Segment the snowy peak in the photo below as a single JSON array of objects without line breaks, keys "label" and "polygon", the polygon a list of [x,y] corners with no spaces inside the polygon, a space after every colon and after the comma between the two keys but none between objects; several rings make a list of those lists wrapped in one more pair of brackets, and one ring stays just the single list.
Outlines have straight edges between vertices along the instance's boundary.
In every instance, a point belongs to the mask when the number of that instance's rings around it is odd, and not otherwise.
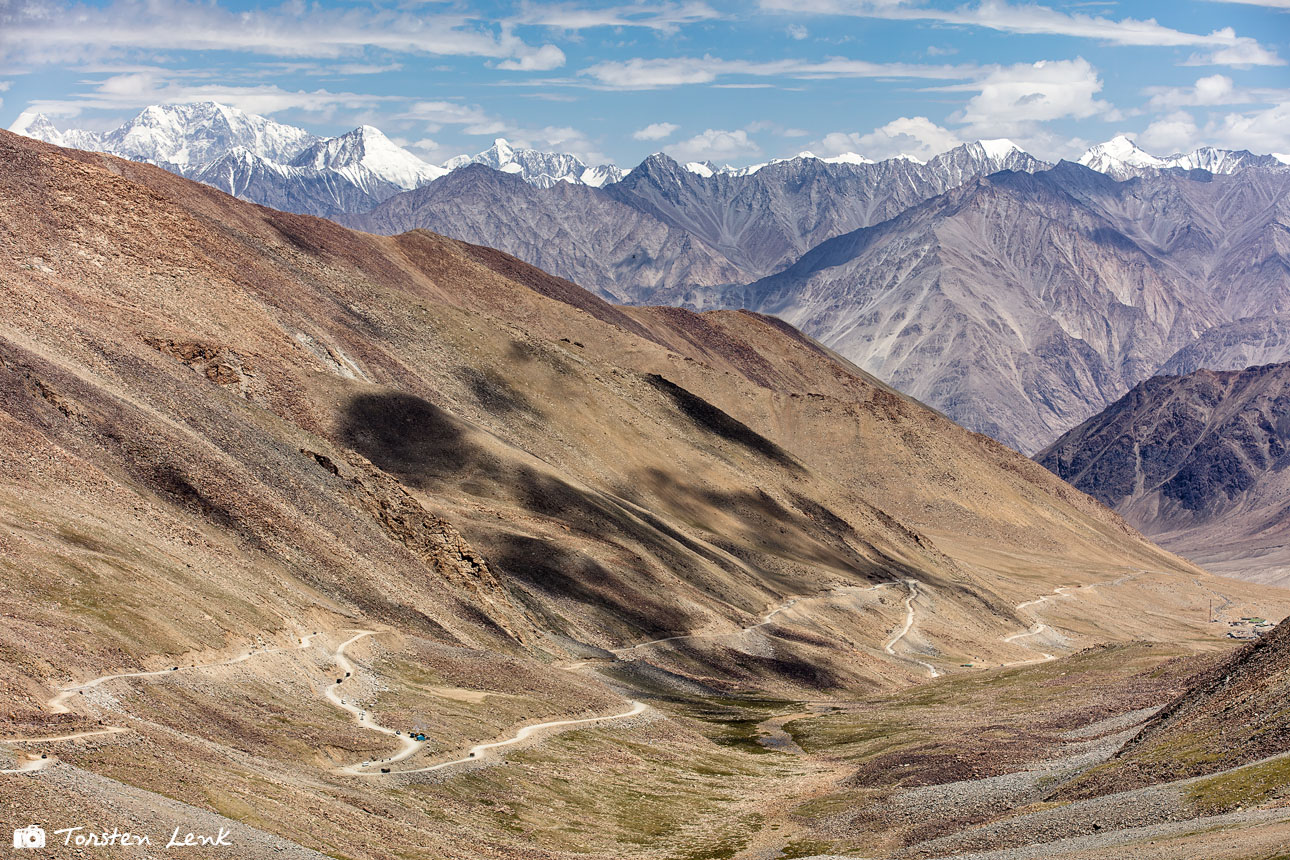
[{"label": "snowy peak", "polygon": [[468,159],[459,156],[445,163],[445,169],[452,170],[469,163],[479,163],[500,171],[517,175],[533,186],[548,188],[560,182],[590,185],[597,187],[619,181],[626,173],[612,163],[591,167],[575,156],[565,153],[553,153],[513,146],[504,138],[496,138],[492,147]]},{"label": "snowy peak", "polygon": [[1166,166],[1165,161],[1149,154],[1142,150],[1128,137],[1121,135],[1101,144],[1096,145],[1087,150],[1079,159],[1079,163],[1094,170],[1119,178],[1135,175],[1135,171],[1145,168],[1158,168]]},{"label": "snowy peak", "polygon": [[625,170],[611,164],[587,167],[580,177],[582,184],[597,188],[620,181],[629,173],[630,169]]},{"label": "snowy peak", "polygon": [[1212,147],[1202,147],[1189,153],[1158,157],[1145,152],[1126,136],[1118,136],[1109,141],[1092,147],[1081,156],[1079,163],[1120,180],[1140,175],[1143,171],[1173,168],[1189,170],[1199,169],[1218,174],[1232,174],[1250,167],[1279,168],[1285,164],[1274,155],[1256,155],[1246,150],[1229,150]]},{"label": "snowy peak", "polygon": [[1007,159],[1013,152],[1025,152],[1010,139],[1002,139],[980,140],[976,142],[990,159],[1001,161]]},{"label": "snowy peak", "polygon": [[[849,164],[856,165],[871,164],[875,163],[873,160],[854,152],[846,152],[835,156],[819,159],[826,163],[835,164]],[[798,157],[805,157],[816,158],[811,152],[803,152]]]},{"label": "snowy peak", "polygon": [[100,151],[103,147],[99,136],[91,132],[77,129],[72,129],[64,132],[59,130],[48,117],[40,113],[24,112],[14,121],[9,130],[15,133],[55,145],[91,151]]},{"label": "snowy peak", "polygon": [[317,141],[317,137],[301,129],[214,102],[200,102],[191,104],[150,106],[124,125],[102,136],[104,151],[133,159],[192,168],[207,164],[236,148],[242,148],[258,156],[281,163],[288,163],[302,151]]},{"label": "snowy peak", "polygon": [[344,135],[320,141],[304,151],[291,162],[293,166],[327,169],[355,174],[363,171],[405,190],[417,188],[447,173],[447,169],[429,164],[394,143],[375,127],[364,125]]}]

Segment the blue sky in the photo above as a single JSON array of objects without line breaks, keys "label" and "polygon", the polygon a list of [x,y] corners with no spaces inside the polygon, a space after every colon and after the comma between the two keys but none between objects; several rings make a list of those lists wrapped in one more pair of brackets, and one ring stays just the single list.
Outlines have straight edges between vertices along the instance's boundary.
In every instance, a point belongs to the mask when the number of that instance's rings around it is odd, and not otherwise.
[{"label": "blue sky", "polygon": [[46,112],[60,128],[108,129],[152,103],[217,100],[327,135],[372,123],[429,161],[484,149],[496,138],[629,166],[660,148],[680,158],[746,164],[810,149],[823,156],[851,150],[876,159],[904,152],[926,157],[968,139],[1008,137],[1041,158],[1075,157],[1088,145],[1125,132],[1157,155],[1208,145],[1290,154],[1290,0],[1028,3],[924,0],[766,0],[744,3],[696,0],[625,3],[398,0],[387,3],[291,2],[269,5],[223,0],[0,0],[0,125],[9,126],[25,109]]}]

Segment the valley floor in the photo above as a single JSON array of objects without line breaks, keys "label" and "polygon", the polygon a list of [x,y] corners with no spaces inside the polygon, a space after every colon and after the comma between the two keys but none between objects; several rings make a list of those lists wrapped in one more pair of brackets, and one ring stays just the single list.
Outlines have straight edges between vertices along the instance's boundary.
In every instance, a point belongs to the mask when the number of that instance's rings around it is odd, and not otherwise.
[{"label": "valley floor", "polygon": [[[88,830],[130,829],[163,844],[174,827],[228,834],[240,857],[648,857],[761,859],[815,856],[1020,860],[1033,857],[1274,857],[1290,839],[1290,806],[1282,795],[1290,760],[1281,755],[1217,774],[1084,800],[1054,800],[1063,785],[1105,761],[1196,673],[1215,663],[1226,624],[1213,623],[1211,641],[1192,644],[1133,642],[1076,649],[1057,608],[1079,615],[1078,601],[1141,584],[1150,574],[1138,570],[1101,583],[1073,583],[1016,604],[1032,626],[1000,637],[1016,658],[951,663],[936,648],[907,638],[920,627],[920,584],[909,579],[788,599],[745,628],[673,636],[550,667],[580,689],[489,689],[490,657],[476,653],[469,671],[395,629],[326,628],[185,664],[104,676],[59,688],[45,706],[58,730],[7,735],[0,747],[0,796],[7,819],[43,818],[47,830],[82,825]],[[873,647],[910,674],[910,683],[893,692],[803,700],[719,692],[665,667],[723,648],[756,653],[783,637],[808,635],[829,602],[884,599],[889,633]],[[1238,594],[1222,611],[1253,611]]]}]

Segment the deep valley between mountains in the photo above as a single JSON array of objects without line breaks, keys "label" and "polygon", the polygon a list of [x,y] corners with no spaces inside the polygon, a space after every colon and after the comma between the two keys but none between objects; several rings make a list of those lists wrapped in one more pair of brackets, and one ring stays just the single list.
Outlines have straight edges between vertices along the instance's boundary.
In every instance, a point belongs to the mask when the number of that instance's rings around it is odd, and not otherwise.
[{"label": "deep valley between mountains", "polygon": [[[0,808],[8,822],[164,835],[226,833],[231,846],[182,849],[197,857],[556,858],[1276,857],[1290,839],[1284,697],[1290,649],[1281,627],[1245,646],[1228,636],[1290,615],[1290,591],[1213,574],[1154,544],[1107,507],[1028,458],[871,376],[843,349],[762,312],[619,304],[501,251],[419,229],[385,237],[251,204],[158,167],[0,133],[0,615]],[[1067,212],[1134,210],[1145,184],[1109,187],[1076,170],[976,178],[883,223],[831,240],[757,288],[758,296],[878,252],[929,272],[951,255],[956,228],[1029,210],[1036,195]],[[1190,317],[1175,307],[1171,326],[1141,313],[1107,336],[1118,365],[1087,352],[1085,370],[1121,381],[1181,348]],[[1199,188],[1172,174],[1155,191],[1204,211],[1282,195],[1241,172]],[[1154,252],[1129,247],[1090,216],[1085,227],[1044,233],[1078,259],[1094,243],[1154,290]],[[927,301],[967,301],[946,277],[926,281]],[[1271,243],[1273,216],[1249,227],[1252,245]],[[1032,415],[1017,425],[1036,440],[1052,416]],[[1074,355],[1054,333],[1053,361]],[[144,848],[104,856],[174,856]],[[998,332],[981,319],[956,331]]]}]

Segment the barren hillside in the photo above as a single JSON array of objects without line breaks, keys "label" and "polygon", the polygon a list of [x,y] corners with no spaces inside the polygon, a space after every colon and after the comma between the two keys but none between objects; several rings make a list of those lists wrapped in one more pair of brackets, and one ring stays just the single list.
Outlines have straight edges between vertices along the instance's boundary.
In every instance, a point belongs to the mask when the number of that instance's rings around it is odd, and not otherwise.
[{"label": "barren hillside", "polygon": [[72,819],[158,825],[181,814],[235,828],[243,856],[391,857],[392,846],[426,857],[660,856],[782,839],[768,823],[849,764],[768,753],[757,737],[803,702],[874,695],[991,666],[1046,662],[1090,644],[1152,639],[1189,654],[1222,642],[1195,610],[1215,587],[1271,618],[1290,609],[1277,591],[1214,579],[1149,543],[1113,514],[1032,462],[893,391],[780,321],[749,313],[618,307],[503,254],[420,231],[384,238],[250,205],[158,169],[0,134],[0,443],[10,455],[0,460],[0,692],[0,796],[9,811],[51,808]]}]

